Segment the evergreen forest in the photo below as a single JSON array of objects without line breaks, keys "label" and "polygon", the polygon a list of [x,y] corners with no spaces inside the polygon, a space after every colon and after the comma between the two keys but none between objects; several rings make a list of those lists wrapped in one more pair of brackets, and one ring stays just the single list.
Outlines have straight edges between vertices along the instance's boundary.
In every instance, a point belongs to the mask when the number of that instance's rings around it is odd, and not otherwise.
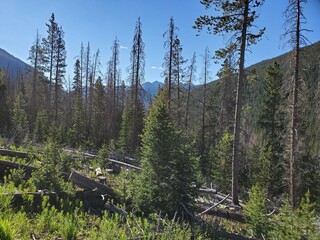
[{"label": "evergreen forest", "polygon": [[[110,59],[102,65],[100,50],[93,50],[89,42],[80,44],[78,57],[74,59],[72,78],[66,79],[66,45],[63,28],[53,12],[45,24],[47,31],[41,35],[37,33],[29,50],[28,67],[13,78],[5,68],[0,68],[0,239],[256,239],[320,239],[320,121],[320,42],[310,44],[305,37],[303,6],[307,0],[289,0],[284,15],[284,37],[292,49],[289,53],[246,67],[246,58],[251,52],[250,47],[259,43],[265,32],[264,26],[257,26],[258,12],[263,10],[263,0],[201,0],[199,4],[208,9],[216,9],[216,16],[199,16],[190,27],[197,34],[232,34],[224,48],[215,49],[211,46],[187,60],[183,52],[183,44],[173,17],[168,20],[167,29],[163,29],[165,55],[163,59],[163,85],[153,97],[141,87],[145,81],[145,46],[142,21],[138,18],[132,35],[127,80],[122,77],[119,60],[120,44],[116,36],[112,43]],[[219,65],[218,79],[214,80],[210,68],[215,64]]]}]

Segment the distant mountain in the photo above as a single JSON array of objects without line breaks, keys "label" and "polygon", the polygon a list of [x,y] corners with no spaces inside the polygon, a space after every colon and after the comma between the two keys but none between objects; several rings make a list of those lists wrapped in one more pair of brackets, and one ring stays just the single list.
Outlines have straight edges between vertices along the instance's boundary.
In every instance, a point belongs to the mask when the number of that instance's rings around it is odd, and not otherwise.
[{"label": "distant mountain", "polygon": [[157,94],[159,88],[163,87],[164,84],[163,83],[158,81],[153,81],[155,82],[146,82],[142,84],[143,89],[146,91],[148,95],[152,98]]},{"label": "distant mountain", "polygon": [[18,78],[19,74],[25,73],[30,66],[26,63],[19,59],[15,57],[6,51],[4,49],[0,48],[0,68],[2,69],[14,80]]}]

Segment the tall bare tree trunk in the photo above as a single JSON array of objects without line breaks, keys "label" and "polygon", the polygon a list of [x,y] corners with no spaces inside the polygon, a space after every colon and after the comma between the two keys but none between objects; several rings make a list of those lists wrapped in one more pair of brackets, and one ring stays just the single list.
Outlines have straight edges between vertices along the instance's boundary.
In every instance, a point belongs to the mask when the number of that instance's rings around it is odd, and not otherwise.
[{"label": "tall bare tree trunk", "polygon": [[292,83],[292,109],[291,116],[290,139],[290,159],[289,157],[290,165],[290,202],[293,209],[297,208],[296,207],[297,202],[296,195],[296,168],[297,146],[297,98],[298,92],[299,70],[300,48],[300,19],[301,11],[300,0],[295,1],[297,14],[296,19],[296,25],[294,53],[294,77]]},{"label": "tall bare tree trunk", "polygon": [[173,58],[173,47],[174,41],[173,39],[174,35],[174,31],[173,18],[171,18],[170,23],[170,37],[169,35],[170,40],[169,59],[168,79],[168,107],[170,112],[171,105],[171,101],[172,83],[172,76]]},{"label": "tall bare tree trunk", "polygon": [[239,71],[237,86],[236,97],[235,115],[234,130],[233,152],[232,153],[232,201],[234,205],[239,205],[238,191],[239,179],[239,156],[240,134],[240,130],[241,132],[240,126],[241,122],[242,102],[244,83],[244,67],[245,53],[247,33],[247,26],[249,6],[249,1],[245,0],[245,5],[243,14],[243,18],[241,38],[240,52]]},{"label": "tall bare tree trunk", "polygon": [[37,99],[38,93],[37,95],[37,90],[38,72],[38,66],[40,42],[40,38],[37,30],[36,40],[35,49],[35,53],[33,71],[32,87],[31,96],[31,104],[30,108],[31,114],[31,121],[30,121],[32,128],[33,129],[36,119],[38,106],[37,103],[38,103]]},{"label": "tall bare tree trunk", "polygon": [[191,90],[193,75],[195,67],[196,58],[196,54],[194,52],[193,57],[191,61],[191,64],[189,68],[189,74],[188,89],[187,100],[186,104],[185,121],[185,126],[186,130],[188,128],[189,112],[189,104],[191,96]]}]

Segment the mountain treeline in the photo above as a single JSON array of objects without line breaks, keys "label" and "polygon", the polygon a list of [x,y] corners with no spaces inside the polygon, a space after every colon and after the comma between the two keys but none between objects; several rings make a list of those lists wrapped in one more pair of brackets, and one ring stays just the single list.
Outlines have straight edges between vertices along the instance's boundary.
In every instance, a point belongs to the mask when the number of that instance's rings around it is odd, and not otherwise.
[{"label": "mountain treeline", "polygon": [[[303,48],[301,22],[300,1],[291,0],[287,12],[288,33],[298,33],[289,36],[293,51],[279,57],[245,68],[245,57],[251,44],[257,44],[266,29],[260,28],[255,34],[252,30],[262,1],[247,1],[226,1],[202,1],[206,8],[217,7],[221,15],[216,17],[202,16],[197,19],[194,27],[200,31],[204,28],[213,34],[234,33],[233,37],[225,48],[221,49],[212,54],[207,47],[200,60],[196,58],[196,52],[187,60],[183,55],[183,45],[172,17],[164,36],[165,53],[163,67],[163,77],[165,85],[151,105],[150,109],[145,108],[145,93],[141,87],[144,77],[145,56],[141,22],[138,18],[134,31],[127,79],[122,78],[119,60],[119,40],[115,38],[111,47],[111,54],[105,73],[101,74],[100,50],[93,51],[89,43],[80,45],[79,56],[75,61],[73,77],[67,81],[65,77],[66,61],[66,52],[63,29],[56,21],[54,14],[48,19],[46,36],[42,39],[37,32],[34,44],[30,49],[29,61],[32,67],[29,73],[20,77],[18,81],[11,80],[1,70],[0,83],[0,134],[16,143],[43,142],[50,136],[66,146],[97,150],[106,144],[110,150],[141,159],[143,171],[138,187],[142,188],[136,200],[139,205],[150,210],[162,208],[173,215],[172,209],[181,208],[181,202],[189,204],[196,195],[194,185],[200,183],[204,185],[212,183],[219,191],[232,193],[234,203],[239,204],[238,195],[246,199],[248,189],[257,184],[263,188],[270,199],[277,199],[288,194],[293,209],[305,193],[310,190],[311,200],[319,200],[320,193],[317,187],[320,177],[319,155],[320,143],[319,117],[320,79],[320,42]],[[214,55],[223,65],[218,74],[219,80],[211,82],[210,66]],[[199,73],[203,85],[194,87],[197,65],[201,67]],[[167,198],[171,204],[164,204]]]}]

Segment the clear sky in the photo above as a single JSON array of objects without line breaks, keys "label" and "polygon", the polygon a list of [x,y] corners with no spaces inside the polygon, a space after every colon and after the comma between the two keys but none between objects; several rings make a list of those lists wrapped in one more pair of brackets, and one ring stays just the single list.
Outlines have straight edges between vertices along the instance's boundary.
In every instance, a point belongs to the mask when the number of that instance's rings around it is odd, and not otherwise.
[{"label": "clear sky", "polygon": [[[192,28],[197,17],[204,14],[214,15],[213,9],[205,10],[199,0],[0,0],[0,22],[1,28],[0,47],[27,63],[28,52],[35,39],[37,29],[42,37],[46,37],[46,25],[52,13],[55,14],[57,23],[62,26],[65,33],[65,38],[67,54],[67,73],[66,78],[73,77],[73,68],[76,57],[79,56],[81,41],[85,45],[90,42],[92,51],[96,51],[99,47],[101,53],[102,73],[106,73],[106,63],[109,59],[111,54],[111,46],[116,35],[120,42],[120,61],[123,80],[127,75],[126,70],[129,64],[130,52],[136,20],[141,18],[146,57],[145,76],[145,81],[162,81],[161,68],[166,50],[163,47],[164,41],[163,34],[168,28],[170,17],[173,16],[176,25],[179,29],[178,34],[183,46],[183,55],[185,59],[191,59],[193,52],[197,52],[197,69],[200,74],[202,62],[201,56],[207,46],[213,52],[224,44],[229,39],[225,37],[218,37],[202,32],[197,36],[197,31]],[[256,22],[257,28],[266,26],[266,32],[262,40],[247,53],[246,67],[259,61],[277,56],[289,50],[289,46],[285,46],[285,41],[281,39],[281,35],[284,31],[283,25],[284,19],[282,15],[289,0],[265,0],[264,4],[260,9],[260,19]],[[305,27],[314,31],[306,34],[311,43],[320,41],[320,0],[310,0],[304,5],[304,11],[307,21]],[[213,79],[216,79],[215,74],[220,67],[212,62],[211,69]]]}]

